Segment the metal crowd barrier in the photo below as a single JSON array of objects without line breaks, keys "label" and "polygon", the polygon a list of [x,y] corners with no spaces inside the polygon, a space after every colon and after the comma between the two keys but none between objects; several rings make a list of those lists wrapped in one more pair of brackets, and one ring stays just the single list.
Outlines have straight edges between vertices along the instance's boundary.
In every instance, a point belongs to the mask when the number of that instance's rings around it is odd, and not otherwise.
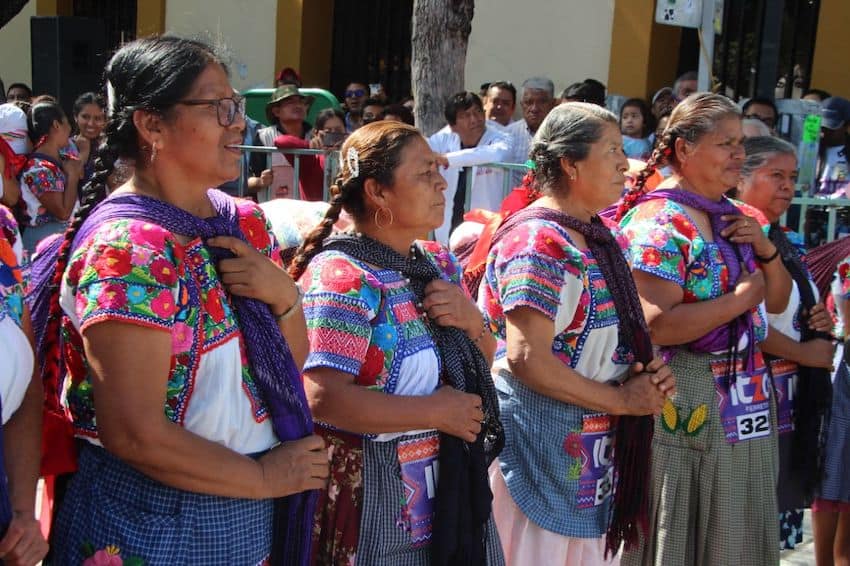
[{"label": "metal crowd barrier", "polygon": [[[799,206],[799,215],[795,214],[797,226],[789,226],[805,238],[807,231],[811,232],[812,228],[807,226],[810,210],[823,210],[827,215],[826,229],[826,241],[832,241],[838,237],[837,230],[839,228],[838,217],[839,210],[845,207],[850,207],[850,198],[833,199],[805,196],[799,196],[792,199],[792,206]],[[333,151],[317,149],[291,149],[281,150],[273,147],[238,145],[239,149],[247,153],[258,152],[270,154],[276,152],[293,155],[294,159],[292,164],[295,189],[289,197],[301,200],[300,185],[301,158],[305,156],[331,155]],[[475,167],[497,168],[504,170],[502,185],[502,198],[506,197],[516,185],[516,176],[512,172],[520,172],[524,174],[527,169],[525,164],[499,162],[482,164]],[[465,210],[470,211],[473,182],[472,167],[467,167],[465,199]],[[323,200],[329,201],[329,187],[333,180],[329,172],[330,159],[326,159],[323,180]],[[247,171],[244,166],[240,180],[240,194],[244,196],[244,192],[247,186]],[[781,220],[781,224],[788,226],[788,213]]]},{"label": "metal crowd barrier", "polygon": [[[334,152],[318,149],[279,149],[275,147],[244,145],[235,145],[234,147],[239,149],[249,155],[252,153],[279,153],[293,155],[294,159],[292,164],[293,172],[293,188],[289,197],[296,200],[301,200],[300,187],[300,175],[301,165],[300,161],[303,156],[310,156],[328,155]],[[329,199],[330,176],[329,171],[330,160],[326,159],[323,174],[323,200],[328,201]],[[240,176],[239,184],[240,196],[244,196],[247,189],[247,181],[249,174],[247,167],[243,164]]]}]

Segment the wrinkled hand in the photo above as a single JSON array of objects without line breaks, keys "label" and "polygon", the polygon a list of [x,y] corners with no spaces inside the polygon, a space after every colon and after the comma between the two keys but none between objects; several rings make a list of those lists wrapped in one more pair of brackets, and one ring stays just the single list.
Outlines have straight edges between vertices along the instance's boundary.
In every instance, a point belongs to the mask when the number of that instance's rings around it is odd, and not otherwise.
[{"label": "wrinkled hand", "polygon": [[761,270],[757,269],[752,273],[749,273],[745,265],[741,263],[741,275],[734,289],[733,294],[741,301],[741,313],[753,308],[764,300],[765,290],[765,281],[764,276]]},{"label": "wrinkled hand", "polygon": [[48,545],[42,535],[39,522],[29,512],[28,517],[25,513],[15,512],[4,537],[0,542],[0,558],[6,566],[32,566],[39,563],[47,553]]},{"label": "wrinkled hand", "polygon": [[234,258],[221,260],[218,265],[218,270],[222,283],[227,291],[235,295],[259,300],[268,304],[275,315],[283,314],[294,304],[298,297],[297,285],[288,274],[268,257],[262,254],[249,244],[237,238],[228,236],[220,236],[207,240],[206,245],[227,249],[234,253]]},{"label": "wrinkled hand", "polygon": [[799,361],[804,365],[811,367],[823,368],[832,370],[835,351],[835,346],[831,340],[821,339],[812,339],[801,344],[801,350],[804,354],[804,359]]},{"label": "wrinkled hand", "polygon": [[260,178],[260,184],[264,187],[270,186],[273,180],[273,173],[271,169],[266,169],[261,172]]},{"label": "wrinkled hand", "polygon": [[819,302],[811,308],[811,310],[804,314],[808,315],[807,323],[809,328],[817,332],[832,333],[834,323],[831,316],[823,304]]},{"label": "wrinkled hand", "polygon": [[746,215],[723,215],[722,220],[732,222],[720,234],[734,243],[747,243],[752,245],[756,255],[763,257],[770,257],[775,253],[776,249],[772,242],[771,243],[758,221]]},{"label": "wrinkled hand", "polygon": [[462,288],[452,283],[436,278],[425,287],[425,295],[421,305],[431,320],[441,326],[449,326],[462,329],[473,339],[479,335],[483,325],[482,316],[471,299],[467,297]]},{"label": "wrinkled hand", "polygon": [[652,379],[653,373],[639,373],[629,378],[619,389],[623,400],[622,414],[640,416],[653,414],[658,415],[661,411],[667,396]]},{"label": "wrinkled hand", "polygon": [[676,392],[676,381],[672,371],[661,357],[655,357],[644,369],[644,365],[639,362],[634,363],[630,369],[630,374],[634,376],[646,373],[650,376],[650,380],[659,390],[666,397],[672,397]]},{"label": "wrinkled hand", "polygon": [[460,438],[467,442],[474,442],[480,432],[484,415],[481,407],[482,401],[478,395],[465,393],[448,386],[442,386],[429,397],[433,400],[432,415],[432,426],[440,431]]},{"label": "wrinkled hand", "polygon": [[274,448],[260,458],[258,463],[262,466],[264,490],[268,497],[282,497],[308,490],[325,488],[329,474],[329,459],[324,440],[316,434],[293,441],[284,442]]}]

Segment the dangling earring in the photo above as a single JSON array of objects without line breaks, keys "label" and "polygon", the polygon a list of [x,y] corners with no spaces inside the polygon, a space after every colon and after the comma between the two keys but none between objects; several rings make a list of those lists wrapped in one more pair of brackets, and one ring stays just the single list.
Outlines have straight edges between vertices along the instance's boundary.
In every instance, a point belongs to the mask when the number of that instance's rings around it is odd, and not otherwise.
[{"label": "dangling earring", "polygon": [[[393,213],[391,209],[385,207],[381,207],[375,211],[374,216],[374,223],[379,230],[382,230],[392,225],[394,221],[394,217]],[[379,219],[380,215],[385,211],[389,213],[389,221],[386,225],[382,225]]]},{"label": "dangling earring", "polygon": [[152,164],[155,162],[158,150],[158,146],[157,142],[154,142],[151,147],[150,164]]}]

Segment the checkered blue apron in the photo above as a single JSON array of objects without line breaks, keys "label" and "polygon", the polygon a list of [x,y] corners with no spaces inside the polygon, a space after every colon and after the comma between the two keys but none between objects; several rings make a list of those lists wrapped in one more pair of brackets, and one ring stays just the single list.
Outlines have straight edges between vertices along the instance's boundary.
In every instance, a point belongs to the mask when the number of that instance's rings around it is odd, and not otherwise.
[{"label": "checkered blue apron", "polygon": [[85,559],[84,547],[99,550],[111,545],[118,547],[122,558],[138,557],[147,565],[257,565],[270,554],[272,534],[272,501],[227,498],[184,491],[166,486],[137,471],[102,448],[86,443],[79,454],[79,470],[71,482],[53,531],[54,564],[79,566]]},{"label": "checkered blue apron", "polygon": [[[398,441],[426,437],[435,433],[424,433],[384,442],[380,442],[364,439],[363,454],[363,500],[356,560],[357,564],[373,566],[430,566],[430,545],[417,546],[413,544],[410,533],[397,524],[406,495],[398,454]],[[492,517],[488,522],[485,542],[488,566],[504,566],[504,560],[500,543]]]}]

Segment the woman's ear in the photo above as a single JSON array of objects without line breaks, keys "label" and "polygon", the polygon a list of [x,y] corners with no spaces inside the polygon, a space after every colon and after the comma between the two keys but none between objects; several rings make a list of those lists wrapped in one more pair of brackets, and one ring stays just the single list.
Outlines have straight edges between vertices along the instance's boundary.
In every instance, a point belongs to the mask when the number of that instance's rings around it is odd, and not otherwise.
[{"label": "woman's ear", "polygon": [[571,161],[566,157],[561,157],[559,162],[562,172],[565,176],[571,180],[575,180],[578,174],[576,163]]},{"label": "woman's ear", "polygon": [[682,137],[678,137],[674,142],[673,150],[679,164],[684,164],[692,154],[695,147]]},{"label": "woman's ear", "polygon": [[367,209],[379,209],[387,206],[387,201],[385,193],[385,188],[373,178],[367,178],[363,183],[364,202]]},{"label": "woman's ear", "polygon": [[142,141],[142,146],[148,146],[152,147],[156,141],[160,139],[162,132],[162,120],[160,115],[141,110],[136,110],[133,114],[132,119],[135,127]]}]

